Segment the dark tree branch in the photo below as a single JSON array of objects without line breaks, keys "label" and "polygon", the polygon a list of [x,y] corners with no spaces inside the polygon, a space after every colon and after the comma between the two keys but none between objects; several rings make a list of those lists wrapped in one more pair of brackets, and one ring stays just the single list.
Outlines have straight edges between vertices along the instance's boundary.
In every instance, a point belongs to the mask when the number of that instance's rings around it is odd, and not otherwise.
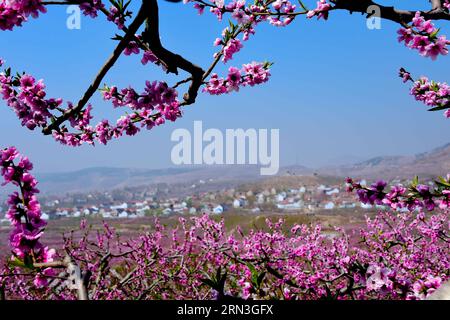
[{"label": "dark tree branch", "polygon": [[200,67],[187,60],[181,56],[170,51],[164,48],[160,40],[159,27],[159,10],[157,0],[144,0],[142,5],[146,7],[147,16],[145,32],[143,32],[142,37],[143,41],[148,44],[151,51],[161,60],[167,65],[167,71],[178,75],[178,68],[182,69],[191,74],[192,81],[187,93],[183,96],[184,100],[183,106],[194,103],[203,79],[204,70]]},{"label": "dark tree branch", "polygon": [[0,285],[0,301],[2,301],[6,300],[6,291],[4,285],[2,285],[4,284]]},{"label": "dark tree branch", "polygon": [[430,0],[430,2],[432,5],[432,10],[438,10],[442,9],[442,5],[441,0]]},{"label": "dark tree branch", "polygon": [[[384,6],[376,3],[370,0],[331,0],[334,4],[333,10],[346,10],[351,13],[356,12],[360,13],[367,14],[368,7],[374,5],[380,7],[381,18],[393,21],[397,23],[403,24],[408,23],[412,20],[414,16],[416,11],[402,10],[397,9],[393,7]],[[421,12],[421,14],[425,19],[436,20],[450,20],[450,14],[442,9],[440,1],[432,0],[433,7],[439,3],[439,7],[427,12]]]},{"label": "dark tree branch", "polygon": [[[174,53],[166,49],[161,43],[159,31],[159,10],[157,0],[142,0],[141,6],[137,15],[128,28],[123,28],[125,35],[120,41],[110,58],[101,69],[83,96],[75,107],[66,111],[60,116],[54,119],[52,123],[43,129],[43,134],[51,134],[53,130],[59,129],[61,125],[72,117],[80,113],[98,88],[101,82],[110,69],[115,63],[130,41],[136,41],[143,50],[151,50],[163,66],[167,68],[167,72],[178,75],[178,68],[190,73],[191,76],[184,80],[178,82],[175,87],[185,83],[190,82],[188,90],[183,97],[184,101],[180,105],[189,105],[194,103],[198,94],[200,87],[219,61],[220,55],[217,56],[211,66],[205,71],[200,67],[187,60],[180,55]],[[334,5],[331,10],[345,10],[351,13],[356,12],[369,15],[367,12],[368,7],[373,6],[378,6],[380,10],[380,18],[386,19],[404,25],[410,22],[414,16],[416,11],[400,10],[393,7],[383,6],[376,3],[371,0],[330,0]],[[438,20],[450,20],[450,13],[442,7],[442,0],[429,0],[433,8],[429,11],[420,13],[425,19]],[[44,1],[43,4],[48,5],[79,4],[83,2],[88,2],[91,0],[68,0],[64,1]],[[136,37],[136,31],[145,23],[146,27],[142,35],[142,40]],[[104,8],[101,11],[108,17],[109,11]],[[171,2],[178,2],[181,0],[165,0]]]},{"label": "dark tree branch", "polygon": [[77,5],[81,4],[85,2],[90,2],[93,0],[68,0],[66,1],[44,1],[43,0],[42,5]]},{"label": "dark tree branch", "polygon": [[144,0],[142,5],[133,21],[130,25],[124,37],[122,38],[110,57],[94,79],[92,83],[74,108],[68,110],[61,116],[57,118],[48,126],[43,129],[43,134],[51,134],[53,130],[57,129],[61,124],[80,112],[101,84],[101,82],[105,76],[118,59],[125,48],[126,48],[130,41],[134,39],[135,34],[145,21],[146,17],[147,17],[145,1]]},{"label": "dark tree branch", "polygon": [[[178,74],[178,68],[192,74],[188,81],[182,81],[179,85],[185,82],[191,81],[188,91],[183,97],[184,101],[181,105],[188,105],[195,102],[199,89],[203,81],[205,72],[202,68],[192,63],[181,56],[170,51],[164,48],[160,40],[159,29],[159,8],[156,0],[143,0],[138,13],[133,21],[128,28],[123,28],[125,35],[120,41],[110,57],[94,79],[92,83],[74,108],[67,110],[60,116],[54,119],[52,123],[43,129],[43,133],[47,135],[60,128],[61,125],[72,117],[80,113],[101,84],[101,82],[108,72],[118,59],[131,40],[135,41],[145,50],[151,50],[161,61],[163,65],[167,68],[167,72]],[[60,5],[79,4],[90,0],[68,0],[66,1],[47,1],[42,3],[48,5]],[[142,40],[138,39],[135,34],[146,21],[146,27]],[[109,12],[104,8],[102,11],[107,17]],[[173,2],[179,2],[178,0],[168,1]]]}]

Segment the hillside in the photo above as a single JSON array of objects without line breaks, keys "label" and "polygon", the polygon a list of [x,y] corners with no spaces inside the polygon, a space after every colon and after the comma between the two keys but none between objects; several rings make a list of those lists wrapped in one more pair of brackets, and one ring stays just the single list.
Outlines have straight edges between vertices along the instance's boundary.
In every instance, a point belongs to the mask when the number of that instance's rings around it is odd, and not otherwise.
[{"label": "hillside", "polygon": [[340,176],[351,176],[357,178],[366,178],[373,179],[378,178],[382,179],[409,178],[415,175],[425,178],[435,177],[439,175],[445,175],[450,172],[450,143],[432,150],[428,152],[419,154],[412,156],[392,156],[376,157],[353,165],[324,168],[317,170],[319,173]]},{"label": "hillside", "polygon": [[[232,183],[237,185],[258,180],[267,180],[268,176],[260,176],[258,166],[252,165],[220,165],[215,166],[190,166],[162,169],[142,169],[97,167],[71,172],[37,174],[41,191],[48,194],[59,194],[69,192],[99,191],[161,183],[173,184],[177,183],[190,184],[198,184],[200,180],[213,183],[215,188]],[[277,185],[289,182],[282,179],[285,176],[295,176],[310,177],[319,176],[327,180],[333,177],[343,177],[350,176],[355,178],[378,179],[412,178],[416,173],[423,178],[428,178],[446,174],[450,172],[450,143],[430,151],[412,156],[381,156],[366,160],[352,165],[328,167],[312,169],[300,165],[281,167],[277,177],[268,179],[271,184]],[[0,195],[4,195],[10,188],[0,188]],[[293,179],[288,179],[290,183]]]}]

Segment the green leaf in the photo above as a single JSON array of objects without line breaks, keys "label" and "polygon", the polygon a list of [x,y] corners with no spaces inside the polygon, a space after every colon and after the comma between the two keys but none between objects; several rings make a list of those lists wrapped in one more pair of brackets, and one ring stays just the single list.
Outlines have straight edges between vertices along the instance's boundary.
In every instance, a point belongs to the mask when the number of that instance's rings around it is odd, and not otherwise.
[{"label": "green leaf", "polygon": [[439,32],[440,30],[440,28],[437,29],[432,33],[430,35],[431,38],[435,38]]},{"label": "green leaf", "polygon": [[9,260],[9,264],[13,266],[22,267],[20,268],[25,268],[26,266],[23,261],[22,262],[19,258],[15,257],[13,258],[15,259]]},{"label": "green leaf", "polygon": [[446,109],[450,108],[448,104],[444,105],[443,105],[432,108],[427,111],[437,111]]},{"label": "green leaf", "polygon": [[412,181],[411,186],[415,188],[419,183],[419,177],[417,176],[415,176]]},{"label": "green leaf", "polygon": [[436,183],[436,184],[446,187],[450,187],[450,182],[446,180],[442,177],[441,176],[437,178],[439,179],[435,181]]},{"label": "green leaf", "polygon": [[267,273],[263,271],[263,272],[260,273],[257,279],[257,283],[256,283],[258,288],[260,288],[261,285],[263,280],[264,280],[264,278],[266,274]]},{"label": "green leaf", "polygon": [[257,270],[256,269],[251,263],[247,262],[246,264],[250,271],[252,276],[251,279],[252,283],[256,286],[257,286],[258,280],[259,275]]},{"label": "green leaf", "polygon": [[199,280],[206,285],[212,287],[210,288],[216,289],[217,287],[216,283],[213,280],[205,278],[203,278]]}]

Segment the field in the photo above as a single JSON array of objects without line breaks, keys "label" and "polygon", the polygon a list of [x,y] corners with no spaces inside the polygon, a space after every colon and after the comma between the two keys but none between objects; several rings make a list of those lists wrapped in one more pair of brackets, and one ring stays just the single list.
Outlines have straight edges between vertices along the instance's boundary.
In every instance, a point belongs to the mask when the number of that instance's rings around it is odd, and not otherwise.
[{"label": "field", "polygon": [[[265,220],[268,218],[273,221],[283,218],[285,221],[285,230],[287,231],[295,224],[322,224],[324,233],[331,234],[335,232],[333,227],[341,227],[348,231],[364,224],[364,217],[367,212],[359,210],[346,210],[334,210],[331,215],[329,210],[324,212],[312,215],[300,214],[288,214],[268,212],[264,212],[257,214],[251,214],[235,212],[227,212],[226,214],[214,216],[217,220],[223,218],[225,223],[226,230],[230,233],[235,232],[237,226],[240,226],[244,233],[252,229],[266,229]],[[147,232],[151,232],[155,219],[154,217],[149,217],[133,219],[112,219],[104,220],[100,218],[91,217],[86,219],[88,223],[92,225],[94,229],[101,228],[104,221],[114,228],[121,237],[124,240],[136,237],[140,234]],[[56,249],[61,248],[63,241],[63,234],[78,229],[82,218],[65,218],[57,220],[50,220],[44,234],[42,239],[44,244]],[[4,256],[8,254],[8,239],[11,227],[4,225],[0,227],[0,256]],[[160,222],[169,228],[176,227],[180,216],[189,219],[190,216],[170,215],[172,216],[159,217]]]}]

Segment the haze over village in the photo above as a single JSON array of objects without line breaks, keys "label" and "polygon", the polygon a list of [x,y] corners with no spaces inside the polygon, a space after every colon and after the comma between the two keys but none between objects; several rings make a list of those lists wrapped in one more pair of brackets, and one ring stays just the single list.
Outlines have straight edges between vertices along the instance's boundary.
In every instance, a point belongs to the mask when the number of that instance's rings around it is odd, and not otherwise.
[{"label": "haze over village", "polygon": [[[276,177],[263,177],[258,174],[259,170],[254,166],[215,166],[192,169],[186,168],[148,171],[105,168],[95,168],[78,172],[45,176],[41,180],[43,189],[40,197],[44,219],[50,220],[86,217],[109,219],[131,219],[158,216],[212,214],[210,215],[244,214],[254,215],[265,214],[310,215],[349,213],[355,213],[359,215],[377,208],[360,203],[355,195],[345,192],[344,178],[347,176],[367,178],[362,183],[372,184],[371,177],[384,178],[389,184],[408,183],[414,176],[408,173],[413,170],[425,179],[450,172],[450,143],[429,152],[411,157],[378,157],[354,165],[314,170],[299,166],[284,167]],[[2,226],[9,223],[4,217],[5,208],[4,204],[0,213]]]}]

